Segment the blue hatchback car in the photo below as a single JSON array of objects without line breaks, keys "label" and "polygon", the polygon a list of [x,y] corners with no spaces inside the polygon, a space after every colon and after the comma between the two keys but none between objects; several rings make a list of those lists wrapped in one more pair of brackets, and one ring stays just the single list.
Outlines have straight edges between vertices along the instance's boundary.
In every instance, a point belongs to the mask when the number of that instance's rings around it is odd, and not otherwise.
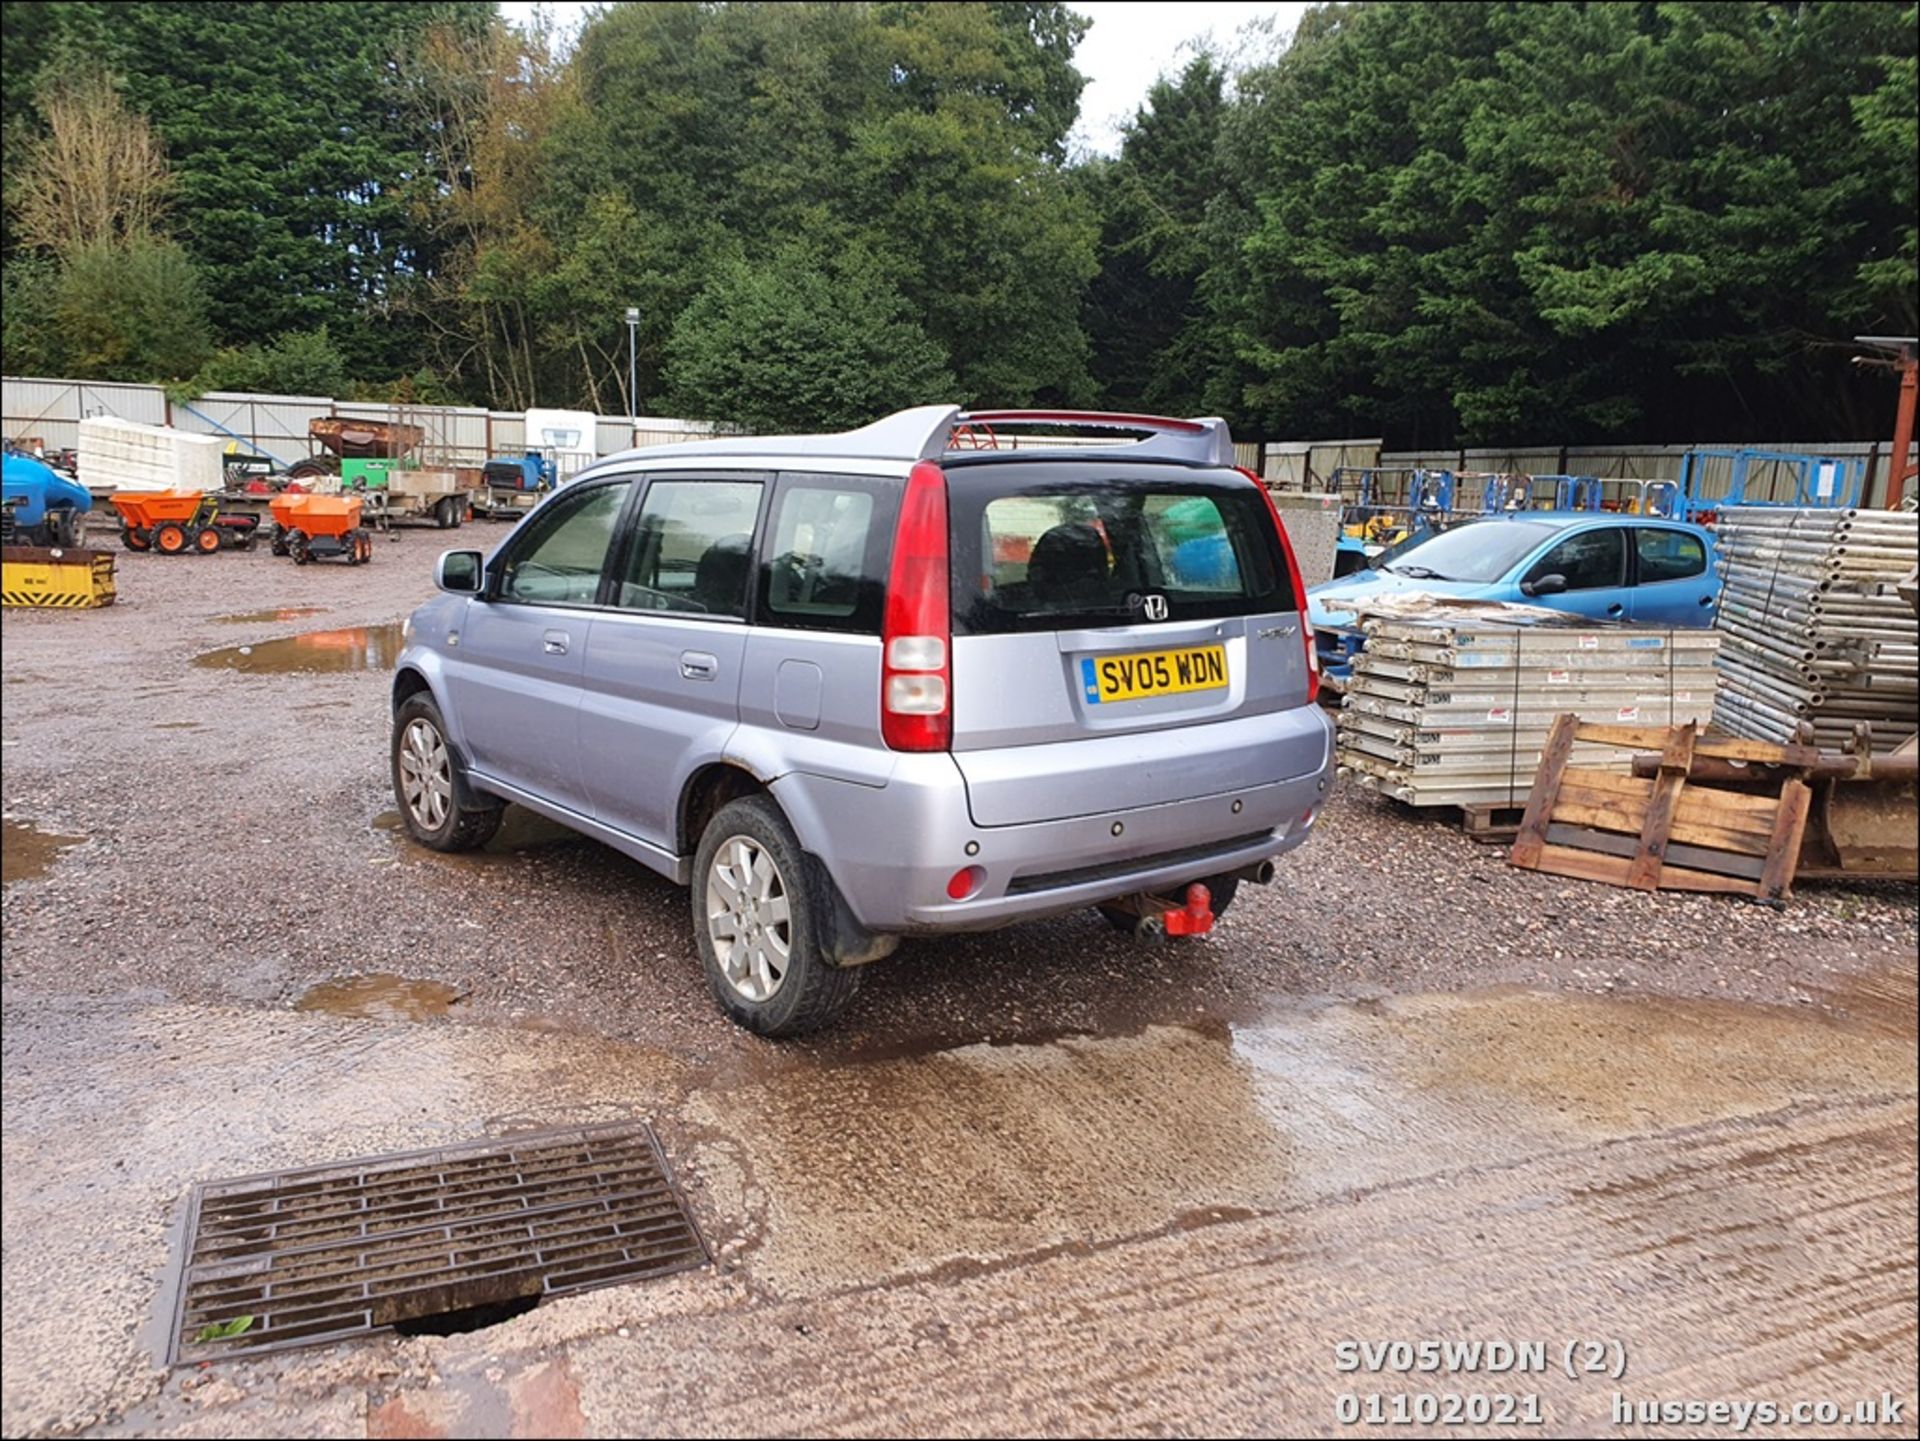
[{"label": "blue hatchback car", "polygon": [[1526,512],[1477,520],[1418,538],[1380,557],[1374,568],[1313,586],[1308,593],[1310,622],[1315,629],[1323,668],[1337,674],[1361,647],[1355,612],[1332,602],[1405,592],[1541,606],[1607,621],[1671,627],[1707,627],[1713,623],[1720,591],[1711,533],[1702,527],[1659,517],[1581,513]]}]

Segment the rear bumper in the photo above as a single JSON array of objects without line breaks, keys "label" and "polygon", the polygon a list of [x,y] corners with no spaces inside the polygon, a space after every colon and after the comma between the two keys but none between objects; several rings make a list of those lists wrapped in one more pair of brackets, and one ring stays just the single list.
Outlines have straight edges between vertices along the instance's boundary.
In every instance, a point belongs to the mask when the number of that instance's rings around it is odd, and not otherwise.
[{"label": "rear bumper", "polygon": [[[1318,765],[1284,780],[1181,801],[1024,825],[980,827],[973,824],[960,771],[948,754],[901,756],[885,786],[872,786],[794,772],[771,786],[807,849],[822,860],[862,925],[882,933],[973,931],[1086,907],[1132,892],[1169,890],[1192,880],[1246,867],[1304,842],[1332,779],[1332,727],[1317,709],[1311,711],[1324,732]],[[957,870],[977,866],[984,876],[967,900],[951,900],[946,887]]]}]

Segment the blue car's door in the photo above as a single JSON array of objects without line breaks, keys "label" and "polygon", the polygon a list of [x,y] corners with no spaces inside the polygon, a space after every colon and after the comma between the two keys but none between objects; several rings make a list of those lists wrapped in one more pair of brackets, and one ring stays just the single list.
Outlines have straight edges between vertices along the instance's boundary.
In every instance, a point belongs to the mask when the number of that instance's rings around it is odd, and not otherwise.
[{"label": "blue car's door", "polygon": [[1712,570],[1706,545],[1698,535],[1680,528],[1656,526],[1633,527],[1635,583],[1631,591],[1630,616],[1636,623],[1677,627],[1704,627],[1712,624],[1720,582]]},{"label": "blue car's door", "polygon": [[1602,525],[1579,530],[1553,543],[1523,570],[1520,578],[1523,588],[1555,574],[1563,578],[1565,589],[1556,593],[1521,597],[1524,601],[1601,620],[1627,620],[1631,596],[1627,584],[1627,529],[1617,525]]}]

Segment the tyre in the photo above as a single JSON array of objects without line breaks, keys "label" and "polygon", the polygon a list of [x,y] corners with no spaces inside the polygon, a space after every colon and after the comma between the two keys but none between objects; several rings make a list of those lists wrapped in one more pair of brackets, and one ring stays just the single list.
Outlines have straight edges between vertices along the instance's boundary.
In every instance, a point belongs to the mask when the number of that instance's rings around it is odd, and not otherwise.
[{"label": "tyre", "polygon": [[152,547],[160,553],[170,555],[182,554],[189,548],[190,540],[187,530],[178,522],[163,522],[152,529],[151,536]]},{"label": "tyre", "polygon": [[817,944],[814,884],[798,844],[777,805],[767,796],[750,796],[728,803],[708,823],[696,852],[691,888],[691,908],[697,942],[710,987],[722,1011],[743,1028],[768,1037],[800,1035],[830,1023],[846,1009],[859,987],[860,971],[828,965]]},{"label": "tyre", "polygon": [[222,547],[223,542],[222,533],[217,527],[209,526],[198,530],[192,537],[195,550],[203,554],[217,553]]},{"label": "tyre", "polygon": [[434,516],[437,527],[444,530],[453,528],[459,524],[459,516],[455,497],[449,496],[437,502],[434,508]]},{"label": "tyre", "polygon": [[[1240,881],[1238,877],[1227,875],[1202,878],[1200,883],[1208,887],[1211,897],[1211,909],[1216,918],[1224,914],[1234,901]],[[1141,917],[1108,905],[1101,905],[1096,908],[1116,930],[1129,935],[1136,933]],[[1176,893],[1170,900],[1183,898],[1187,882],[1169,889]]]},{"label": "tyre", "polygon": [[491,839],[499,827],[504,802],[492,802],[479,806],[462,806],[460,797],[467,792],[456,755],[446,739],[444,722],[431,696],[424,692],[410,697],[395,711],[390,749],[392,785],[404,828],[411,838],[437,852],[460,852],[478,848]]},{"label": "tyre", "polygon": [[144,552],[150,549],[152,543],[150,534],[146,531],[131,527],[123,527],[121,534],[122,543],[127,550],[135,552]]}]

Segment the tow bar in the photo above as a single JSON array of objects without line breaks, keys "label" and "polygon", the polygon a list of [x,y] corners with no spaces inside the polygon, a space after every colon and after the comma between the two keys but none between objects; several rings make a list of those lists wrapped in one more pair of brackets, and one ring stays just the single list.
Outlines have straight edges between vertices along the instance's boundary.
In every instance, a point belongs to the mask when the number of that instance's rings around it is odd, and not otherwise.
[{"label": "tow bar", "polygon": [[1129,912],[1139,917],[1133,934],[1144,939],[1165,935],[1176,936],[1202,935],[1211,931],[1215,920],[1209,887],[1196,881],[1186,887],[1184,905],[1175,903],[1164,897],[1143,893],[1122,898],[1111,903],[1114,909]]}]

